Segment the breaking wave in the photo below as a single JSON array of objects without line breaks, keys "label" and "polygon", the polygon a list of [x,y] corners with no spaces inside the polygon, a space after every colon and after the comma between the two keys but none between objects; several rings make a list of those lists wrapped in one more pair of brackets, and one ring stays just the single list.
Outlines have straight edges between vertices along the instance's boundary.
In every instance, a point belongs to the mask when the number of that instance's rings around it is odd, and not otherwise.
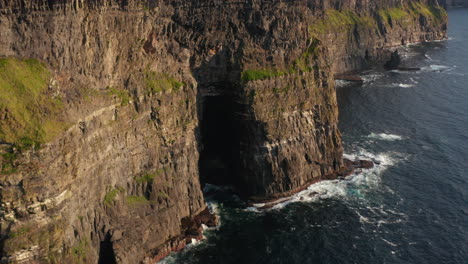
[{"label": "breaking wave", "polygon": [[403,88],[410,88],[415,86],[412,84],[408,84],[400,83],[398,84],[393,84],[396,86]]},{"label": "breaking wave", "polygon": [[360,76],[366,84],[367,83],[375,81],[380,78],[386,75],[383,75],[385,74],[374,72],[368,72]]},{"label": "breaking wave", "polygon": [[[311,185],[305,190],[286,198],[281,199],[278,203],[265,210],[279,210],[292,203],[301,202],[319,202],[325,199],[366,199],[370,190],[374,190],[379,188],[381,180],[381,173],[394,164],[399,160],[397,155],[394,153],[386,153],[374,154],[365,150],[361,150],[354,154],[345,154],[344,157],[351,160],[362,159],[372,160],[375,164],[374,168],[366,170],[358,170],[352,175],[343,180],[336,180],[324,181]],[[262,203],[258,203],[246,209],[247,211],[260,212],[265,209],[261,209],[267,204]]]},{"label": "breaking wave", "polygon": [[425,66],[427,67],[423,67],[420,69],[424,71],[437,72],[441,72],[453,70],[451,69],[453,68],[445,65],[438,65],[432,64],[434,65]]},{"label": "breaking wave", "polygon": [[335,80],[335,87],[344,87],[348,86],[352,84],[353,83],[348,81],[342,80]]},{"label": "breaking wave", "polygon": [[393,141],[401,140],[405,139],[401,136],[392,134],[380,133],[372,133],[366,137],[379,140],[389,141]]}]

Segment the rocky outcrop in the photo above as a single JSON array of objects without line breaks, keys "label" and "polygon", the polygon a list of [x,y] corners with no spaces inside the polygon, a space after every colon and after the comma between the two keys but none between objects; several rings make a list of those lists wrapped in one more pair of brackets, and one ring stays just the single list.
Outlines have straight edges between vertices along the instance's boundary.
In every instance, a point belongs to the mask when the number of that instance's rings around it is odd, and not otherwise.
[{"label": "rocky outcrop", "polygon": [[[361,69],[374,63],[388,60],[392,48],[401,44],[445,38],[446,15],[434,1],[411,1],[403,6],[397,0],[361,1],[328,0],[324,1],[229,1],[211,0],[111,1],[79,0],[57,1],[0,0],[0,66],[10,70],[8,76],[0,74],[2,91],[11,91],[0,100],[1,131],[0,220],[2,262],[10,263],[151,263],[186,244],[186,238],[198,238],[201,223],[214,223],[208,216],[199,181],[217,181],[234,185],[246,197],[265,198],[290,192],[343,168],[341,136],[337,126],[338,115],[332,74]],[[34,99],[26,102],[23,87]],[[28,80],[31,76],[37,80],[33,86]]]}]

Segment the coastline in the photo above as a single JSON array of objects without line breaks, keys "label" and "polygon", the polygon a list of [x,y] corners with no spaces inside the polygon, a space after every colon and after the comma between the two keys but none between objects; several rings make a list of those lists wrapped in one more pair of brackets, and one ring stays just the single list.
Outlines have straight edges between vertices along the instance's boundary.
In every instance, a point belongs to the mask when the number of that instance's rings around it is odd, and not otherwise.
[{"label": "coastline", "polygon": [[366,160],[358,160],[352,161],[348,159],[344,159],[345,167],[332,173],[327,174],[316,178],[299,187],[289,191],[281,193],[266,197],[250,197],[248,200],[248,206],[254,206],[260,204],[265,204],[257,209],[263,210],[268,209],[272,207],[277,204],[289,199],[292,196],[300,192],[305,190],[311,186],[322,181],[327,181],[331,180],[344,179],[348,177],[354,173],[358,169],[370,169],[374,167],[374,162]]},{"label": "coastline", "polygon": [[191,244],[195,243],[204,239],[203,233],[206,228],[215,228],[219,226],[219,216],[214,213],[216,212],[211,212],[209,207],[207,205],[202,211],[195,216],[191,218],[186,218],[182,219],[181,227],[183,231],[182,230],[182,234],[167,241],[163,245],[152,251],[149,255],[143,262],[145,264],[151,264],[158,263],[169,255],[173,252],[178,252],[182,250],[187,246]]}]

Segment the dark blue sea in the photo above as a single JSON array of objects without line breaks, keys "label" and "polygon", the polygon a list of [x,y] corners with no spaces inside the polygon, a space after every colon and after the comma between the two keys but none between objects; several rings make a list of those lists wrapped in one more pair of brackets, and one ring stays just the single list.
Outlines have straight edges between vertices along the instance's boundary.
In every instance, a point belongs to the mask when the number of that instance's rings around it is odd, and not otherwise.
[{"label": "dark blue sea", "polygon": [[231,197],[215,197],[211,204],[221,216],[221,225],[218,229],[205,232],[207,239],[165,259],[163,263],[212,264],[289,263],[293,264],[314,263],[433,263],[468,264],[468,9],[454,9],[449,11],[449,40],[408,46],[403,48],[401,54],[404,58],[404,66],[422,68],[414,72],[374,70],[362,73],[365,83],[361,85],[338,84],[337,92],[340,109],[340,124],[347,156],[371,159],[381,163],[374,168],[343,181],[322,182],[265,212],[258,212],[255,207],[246,209]]}]

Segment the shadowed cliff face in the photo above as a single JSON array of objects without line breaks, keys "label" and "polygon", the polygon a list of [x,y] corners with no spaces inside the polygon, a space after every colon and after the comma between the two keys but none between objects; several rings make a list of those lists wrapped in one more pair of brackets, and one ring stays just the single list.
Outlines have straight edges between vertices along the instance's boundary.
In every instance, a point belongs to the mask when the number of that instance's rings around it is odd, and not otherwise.
[{"label": "shadowed cliff face", "polygon": [[[388,59],[390,48],[406,43],[445,38],[446,16],[432,1],[411,2],[402,8],[399,1],[178,1],[52,1],[0,0],[0,45],[1,67],[15,66],[11,72],[26,72],[15,77],[0,75],[2,85],[29,87],[28,77],[38,73],[39,85],[33,89],[36,102],[52,102],[55,108],[43,108],[35,102],[25,106],[0,100],[2,171],[0,178],[2,254],[4,262],[85,263],[134,263],[143,260],[147,263],[185,245],[185,237],[193,235],[190,219],[199,226],[203,217],[194,218],[206,209],[199,181],[234,185],[246,197],[269,198],[288,193],[342,167],[342,146],[337,124],[338,116],[333,81],[334,73],[361,69]],[[6,133],[6,127],[14,127],[16,133]],[[19,92],[9,96],[24,98],[24,93]],[[31,113],[26,117],[18,113]]]}]

